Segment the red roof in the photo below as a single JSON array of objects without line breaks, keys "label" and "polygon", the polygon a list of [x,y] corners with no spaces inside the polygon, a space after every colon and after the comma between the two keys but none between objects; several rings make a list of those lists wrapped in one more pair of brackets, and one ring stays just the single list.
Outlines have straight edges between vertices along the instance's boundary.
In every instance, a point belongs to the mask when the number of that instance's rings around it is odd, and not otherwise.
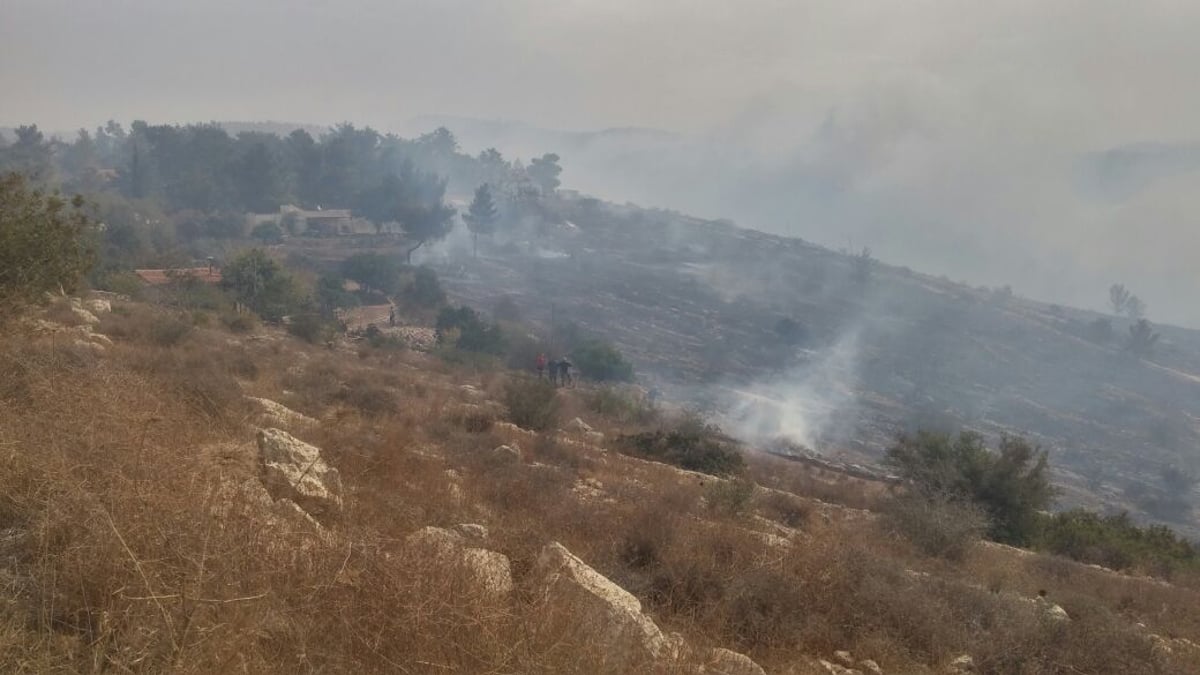
[{"label": "red roof", "polygon": [[220,282],[222,278],[220,270],[215,268],[211,268],[207,267],[167,269],[138,269],[133,272],[145,282],[152,285],[162,285],[181,278],[189,278],[198,280],[205,283],[215,284]]}]

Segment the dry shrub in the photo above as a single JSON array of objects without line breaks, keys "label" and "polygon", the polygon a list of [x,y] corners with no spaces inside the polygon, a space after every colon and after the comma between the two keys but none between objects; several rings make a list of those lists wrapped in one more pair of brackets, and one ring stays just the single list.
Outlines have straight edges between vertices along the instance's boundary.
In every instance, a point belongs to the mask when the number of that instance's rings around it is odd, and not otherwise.
[{"label": "dry shrub", "polygon": [[756,507],[766,517],[792,528],[800,528],[804,526],[812,513],[812,507],[810,503],[789,493],[771,490],[763,490],[761,496],[757,500]]},{"label": "dry shrub", "polygon": [[99,331],[113,338],[137,344],[164,347],[174,347],[184,342],[193,331],[194,327],[192,320],[167,311],[140,305],[123,304],[115,306],[113,312],[101,316]]},{"label": "dry shrub", "polygon": [[129,355],[133,368],[154,378],[164,387],[174,392],[194,411],[210,421],[221,422],[240,415],[245,407],[244,398],[239,384],[226,369],[213,367],[218,357],[203,351],[186,351],[167,349],[143,349]]},{"label": "dry shrub", "polygon": [[509,421],[523,428],[539,431],[552,428],[557,424],[559,407],[557,391],[553,385],[547,381],[526,377],[516,377],[506,382],[503,393],[503,402],[506,408]]},{"label": "dry shrub", "polygon": [[380,416],[394,413],[400,405],[400,397],[394,389],[380,383],[377,378],[362,374],[358,374],[350,378],[341,389],[336,398],[340,401],[357,409],[369,416]]},{"label": "dry shrub", "polygon": [[889,504],[885,512],[885,523],[896,533],[902,536],[927,555],[960,561],[969,549],[982,538],[987,529],[987,518],[977,507],[971,504],[951,499],[918,495],[904,495],[894,498]]},{"label": "dry shrub", "polygon": [[881,483],[859,479],[808,464],[804,462],[791,460],[759,452],[745,453],[747,468],[746,476],[763,486],[834,504],[869,510],[879,510],[889,496],[890,487]]},{"label": "dry shrub", "polygon": [[737,478],[729,480],[715,480],[710,482],[705,490],[705,502],[710,511],[716,514],[727,517],[738,517],[746,513],[751,505],[756,489],[755,483],[746,479]]}]

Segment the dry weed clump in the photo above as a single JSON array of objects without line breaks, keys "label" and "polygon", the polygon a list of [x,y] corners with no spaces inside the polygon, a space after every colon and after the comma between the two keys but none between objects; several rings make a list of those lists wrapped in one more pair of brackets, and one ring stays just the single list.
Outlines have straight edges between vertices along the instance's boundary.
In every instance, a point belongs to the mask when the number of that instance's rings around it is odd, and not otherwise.
[{"label": "dry weed clump", "polygon": [[917,495],[901,495],[889,502],[884,513],[884,522],[888,528],[906,539],[927,555],[945,558],[949,560],[961,560],[970,548],[982,539],[987,530],[987,517],[979,508],[969,503],[943,498],[928,498]]},{"label": "dry weed clump", "polygon": [[547,381],[524,377],[516,377],[506,382],[503,392],[503,403],[506,409],[508,420],[520,427],[537,431],[541,431],[552,428],[557,424],[560,404],[556,387]]},{"label": "dry weed clump", "polygon": [[745,454],[747,468],[747,477],[764,486],[829,503],[855,508],[878,511],[890,496],[890,486],[856,478],[829,470],[759,452],[749,452]]}]

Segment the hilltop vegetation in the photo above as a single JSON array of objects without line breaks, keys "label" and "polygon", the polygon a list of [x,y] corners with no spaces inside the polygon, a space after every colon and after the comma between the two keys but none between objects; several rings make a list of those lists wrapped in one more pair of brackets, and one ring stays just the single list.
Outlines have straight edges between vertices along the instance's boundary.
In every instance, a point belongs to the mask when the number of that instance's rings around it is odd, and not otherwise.
[{"label": "hilltop vegetation", "polygon": [[[396,215],[401,232],[335,241],[286,230],[250,238],[244,220],[179,209],[197,195],[174,184],[150,195],[129,192],[145,162],[198,161],[197,147],[245,148],[207,127],[143,127],[121,146],[131,164],[87,206],[37,192],[21,178],[5,178],[0,223],[9,269],[39,272],[4,276],[0,291],[25,302],[0,331],[0,658],[5,671],[280,672],[722,672],[747,657],[771,673],[960,672],[1003,673],[1167,673],[1200,670],[1200,551],[1172,530],[1093,510],[1056,512],[1055,457],[989,416],[925,415],[978,374],[964,359],[971,339],[1015,360],[1007,331],[1047,331],[1040,313],[1001,292],[962,302],[964,314],[922,319],[919,340],[864,320],[871,308],[937,307],[929,294],[953,287],[888,269],[864,251],[846,256],[696,222],[696,237],[670,245],[664,231],[674,218],[557,193],[557,155],[516,170],[525,186],[498,199],[504,229],[484,229],[483,255],[469,267],[409,265],[421,227],[445,225],[444,181],[424,165],[385,164],[409,144],[345,127],[320,140],[322,154],[361,139],[380,190],[364,182],[379,223]],[[857,382],[823,379],[821,386],[874,388],[877,406],[904,392],[926,396],[927,410],[898,409],[915,429],[858,428],[860,437],[885,437],[894,477],[763,453],[768,434],[733,436],[680,383],[708,393],[737,373],[794,372],[809,355],[835,349],[853,325],[876,359],[883,344],[921,360],[886,378],[879,362]],[[133,264],[191,265],[199,253],[220,250],[220,284],[172,270],[162,285],[142,285],[129,276]],[[31,185],[52,181],[77,149],[44,144],[26,131],[18,146],[0,149],[5,163],[50,157]],[[1114,348],[1103,353],[1126,386],[1135,387],[1169,367]],[[764,246],[825,262],[779,281],[757,258]],[[570,356],[583,377],[554,384],[531,369],[539,353]],[[1189,468],[1171,462],[1157,479],[1175,495],[1195,488]],[[753,295],[758,284],[800,290],[798,302]],[[886,305],[876,294],[885,278],[908,285]],[[1182,357],[1145,335],[1163,364]],[[241,208],[233,193],[216,187],[217,203]],[[1068,341],[1073,325],[1066,318],[1050,334]],[[760,262],[728,277],[728,261]],[[1016,380],[1043,394],[1044,380]],[[495,157],[462,159],[476,169]]]}]

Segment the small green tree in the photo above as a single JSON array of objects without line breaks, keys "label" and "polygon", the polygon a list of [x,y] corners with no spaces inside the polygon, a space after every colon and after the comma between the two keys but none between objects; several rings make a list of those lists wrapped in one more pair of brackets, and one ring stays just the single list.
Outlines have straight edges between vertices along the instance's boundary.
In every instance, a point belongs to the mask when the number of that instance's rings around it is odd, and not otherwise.
[{"label": "small green tree", "polygon": [[397,293],[400,289],[401,273],[401,265],[387,256],[371,253],[354,254],[340,264],[340,271],[343,276],[358,283],[366,290],[378,291],[389,295]]},{"label": "small green tree", "polygon": [[1036,533],[1038,512],[1050,506],[1054,493],[1048,475],[1047,454],[1020,438],[1003,437],[996,451],[988,449],[980,435],[964,431],[953,437],[947,434],[920,432],[912,436],[905,435],[887,452],[887,460],[918,494],[932,500],[962,500],[974,502],[985,512],[989,520],[988,535],[997,541],[1018,545],[1027,544]]},{"label": "small green tree", "polygon": [[78,196],[69,202],[57,196],[29,189],[25,177],[11,172],[0,177],[0,314],[39,299],[45,292],[57,290],[73,291],[90,269],[95,260],[89,232],[91,224],[83,209],[85,202]]},{"label": "small green tree", "polygon": [[563,170],[559,164],[560,156],[554,153],[546,153],[542,157],[532,159],[527,169],[530,179],[539,187],[543,194],[552,194],[561,184],[558,177]]},{"label": "small green tree", "polygon": [[237,300],[268,321],[279,321],[299,305],[300,296],[293,278],[274,260],[270,258],[260,249],[251,249],[236,257],[222,269],[222,286],[234,294]]},{"label": "small green tree", "polygon": [[454,346],[466,351],[497,355],[503,353],[505,344],[501,330],[497,324],[490,324],[481,319],[475,311],[469,307],[463,306],[458,308],[448,307],[442,309],[438,316],[435,327],[440,341],[445,341],[452,331],[456,331],[458,336]]},{"label": "small green tree", "polygon": [[276,244],[282,242],[283,238],[283,230],[277,222],[269,221],[258,224],[251,231],[251,237],[265,244]]},{"label": "small green tree", "polygon": [[632,381],[634,377],[634,368],[614,346],[604,341],[592,339],[583,342],[572,350],[572,356],[576,365],[582,374],[593,380],[600,381]]},{"label": "small green tree", "polygon": [[1129,327],[1129,335],[1126,345],[1126,349],[1133,354],[1142,358],[1150,356],[1160,337],[1153,329],[1152,324],[1145,319],[1140,319]]},{"label": "small green tree", "polygon": [[473,254],[477,258],[477,242],[480,234],[489,235],[493,234],[495,224],[499,216],[499,212],[493,200],[489,186],[485,182],[476,189],[474,198],[464,219],[473,239]]},{"label": "small green tree", "polygon": [[415,270],[412,282],[406,289],[406,297],[418,306],[429,308],[437,308],[446,302],[446,295],[434,270],[422,265]]}]

